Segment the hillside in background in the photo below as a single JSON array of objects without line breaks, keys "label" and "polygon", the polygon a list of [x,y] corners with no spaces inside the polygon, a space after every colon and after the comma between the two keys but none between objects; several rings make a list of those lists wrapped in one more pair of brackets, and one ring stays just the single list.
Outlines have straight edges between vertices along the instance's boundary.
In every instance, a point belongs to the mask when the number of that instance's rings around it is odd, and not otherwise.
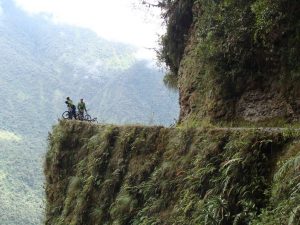
[{"label": "hillside in background", "polygon": [[99,37],[89,30],[52,23],[46,15],[28,15],[19,9],[10,1],[0,1],[1,12],[0,20],[0,94],[2,105],[0,112],[0,215],[1,225],[24,224],[24,225],[39,224],[42,217],[43,205],[43,198],[42,157],[45,151],[48,131],[66,109],[64,100],[68,95],[76,102],[83,96],[92,116],[97,117],[99,121],[113,123],[152,123],[168,125],[172,123],[178,112],[177,99],[177,93],[171,92],[164,87],[162,80],[163,74],[149,62],[135,58],[136,48],[125,44],[110,42]]}]

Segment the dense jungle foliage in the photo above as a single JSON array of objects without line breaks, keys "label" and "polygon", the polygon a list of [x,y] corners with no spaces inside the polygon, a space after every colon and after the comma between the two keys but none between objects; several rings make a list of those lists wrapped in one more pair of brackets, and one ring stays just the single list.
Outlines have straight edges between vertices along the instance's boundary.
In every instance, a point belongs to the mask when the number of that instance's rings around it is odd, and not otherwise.
[{"label": "dense jungle foliage", "polygon": [[141,225],[155,224],[160,225],[176,224],[181,225],[201,224],[205,225],[246,224],[267,225],[300,224],[300,212],[299,203],[300,199],[299,174],[300,163],[299,146],[299,132],[291,130],[262,130],[254,129],[237,131],[195,129],[186,127],[171,129],[160,127],[122,126],[99,126],[82,123],[68,122],[60,122],[49,136],[49,148],[45,164],[47,203],[46,225],[128,224]]},{"label": "dense jungle foliage", "polygon": [[199,46],[199,55],[206,66],[205,70],[214,70],[216,76],[220,76],[221,80],[237,79],[238,77],[249,76],[261,77],[266,76],[275,76],[281,79],[300,79],[300,5],[298,0],[255,0],[247,1],[231,0],[219,1],[197,0],[177,0],[175,1],[163,1],[164,16],[167,24],[167,32],[162,38],[162,47],[160,57],[170,68],[172,72],[171,75],[177,75],[179,66],[189,34],[189,30],[194,29],[198,36]]}]

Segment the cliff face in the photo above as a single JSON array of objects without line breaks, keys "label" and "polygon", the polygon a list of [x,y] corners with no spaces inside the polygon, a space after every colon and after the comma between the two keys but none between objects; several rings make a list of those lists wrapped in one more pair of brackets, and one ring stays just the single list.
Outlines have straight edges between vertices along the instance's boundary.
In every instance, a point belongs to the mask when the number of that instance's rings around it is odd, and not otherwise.
[{"label": "cliff face", "polygon": [[[163,46],[162,57],[170,67],[173,73],[178,79],[180,94],[180,121],[191,120],[208,120],[213,122],[226,121],[248,121],[255,122],[262,121],[267,122],[277,120],[288,122],[299,120],[300,110],[300,37],[299,33],[300,17],[300,3],[296,0],[280,0],[268,1],[264,0],[238,1],[232,1],[180,0],[173,3],[168,12],[168,31],[163,40]],[[187,20],[186,14],[193,18]]]},{"label": "cliff face", "polygon": [[47,154],[45,166],[47,203],[46,214],[46,224],[50,225],[141,224],[262,224],[296,224],[300,221],[299,156],[299,134],[288,130],[282,131],[245,130],[241,131],[206,130],[186,128],[170,129],[159,127],[140,127],[136,126],[126,127],[103,126],[71,121],[62,121],[54,129],[49,138],[49,150]]}]

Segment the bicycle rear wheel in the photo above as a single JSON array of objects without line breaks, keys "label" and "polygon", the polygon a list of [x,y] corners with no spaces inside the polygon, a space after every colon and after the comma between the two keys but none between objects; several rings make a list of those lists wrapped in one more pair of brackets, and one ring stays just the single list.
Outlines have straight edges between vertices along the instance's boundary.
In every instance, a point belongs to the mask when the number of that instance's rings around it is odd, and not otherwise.
[{"label": "bicycle rear wheel", "polygon": [[78,112],[77,115],[77,119],[81,120],[81,121],[85,119],[83,113]]},{"label": "bicycle rear wheel", "polygon": [[65,111],[62,115],[62,118],[65,119],[69,119],[69,111]]}]

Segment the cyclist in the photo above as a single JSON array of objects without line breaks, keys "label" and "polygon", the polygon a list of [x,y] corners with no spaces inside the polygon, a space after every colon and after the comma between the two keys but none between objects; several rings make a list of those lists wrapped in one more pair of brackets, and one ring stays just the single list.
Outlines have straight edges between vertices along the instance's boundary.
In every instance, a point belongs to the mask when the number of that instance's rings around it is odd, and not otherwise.
[{"label": "cyclist", "polygon": [[77,106],[78,112],[79,112],[79,116],[82,120],[84,117],[84,112],[86,112],[87,114],[86,106],[83,100],[84,99],[80,99],[80,101]]},{"label": "cyclist", "polygon": [[71,101],[70,97],[67,97],[66,100],[66,102],[65,102],[67,105],[69,113],[69,119],[72,119],[74,117],[76,120],[76,109],[75,104],[74,106],[72,99]]}]

